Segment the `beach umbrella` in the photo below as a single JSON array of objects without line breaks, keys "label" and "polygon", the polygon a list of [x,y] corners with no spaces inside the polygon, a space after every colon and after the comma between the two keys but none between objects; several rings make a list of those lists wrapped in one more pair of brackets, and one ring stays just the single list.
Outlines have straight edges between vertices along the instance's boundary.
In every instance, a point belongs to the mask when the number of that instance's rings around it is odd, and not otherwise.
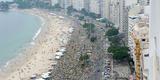
[{"label": "beach umbrella", "polygon": [[58,52],[57,51],[56,56],[61,56],[59,57],[63,56],[63,53],[62,52]]},{"label": "beach umbrella", "polygon": [[38,76],[35,74],[33,75],[29,78],[34,79]]},{"label": "beach umbrella", "polygon": [[60,56],[57,56],[56,54],[55,59],[60,59]]},{"label": "beach umbrella", "polygon": [[67,51],[66,50],[66,49],[67,48],[63,47],[58,51],[63,52]]},{"label": "beach umbrella", "polygon": [[40,76],[45,79],[46,79],[50,77],[49,74],[51,73],[46,72],[48,73],[44,73]]}]

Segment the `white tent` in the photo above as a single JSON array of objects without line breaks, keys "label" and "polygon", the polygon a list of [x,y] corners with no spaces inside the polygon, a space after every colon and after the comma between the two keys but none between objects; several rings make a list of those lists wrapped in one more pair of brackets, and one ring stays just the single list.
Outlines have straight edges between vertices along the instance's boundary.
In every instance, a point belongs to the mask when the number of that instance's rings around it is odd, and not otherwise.
[{"label": "white tent", "polygon": [[35,74],[34,74],[29,78],[34,79],[38,76]]},{"label": "white tent", "polygon": [[49,74],[51,73],[48,72],[46,73],[44,73],[40,76],[45,79],[50,77]]},{"label": "white tent", "polygon": [[60,56],[55,56],[55,59],[60,59]]},{"label": "white tent", "polygon": [[66,50],[66,49],[67,48],[63,47],[58,51],[63,52],[67,51]]},{"label": "white tent", "polygon": [[69,33],[72,33],[74,30],[74,28],[69,28]]},{"label": "white tent", "polygon": [[59,52],[55,53],[56,55],[57,56],[61,56],[59,57],[63,56],[63,52]]}]

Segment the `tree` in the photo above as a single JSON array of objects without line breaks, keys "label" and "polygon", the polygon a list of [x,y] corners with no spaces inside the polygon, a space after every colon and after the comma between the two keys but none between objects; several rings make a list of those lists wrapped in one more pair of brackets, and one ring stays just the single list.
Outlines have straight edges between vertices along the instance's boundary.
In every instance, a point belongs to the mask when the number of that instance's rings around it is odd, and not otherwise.
[{"label": "tree", "polygon": [[82,8],[80,12],[86,16],[88,16],[89,13],[83,8],[83,10]]},{"label": "tree", "polygon": [[9,8],[9,4],[6,2],[2,2],[4,1],[0,2],[0,10],[3,11],[8,11]]},{"label": "tree", "polygon": [[111,53],[115,53],[118,47],[119,46],[112,45],[108,48],[108,52]]},{"label": "tree", "polygon": [[108,39],[111,43],[111,45],[120,45],[120,43],[122,39],[117,35],[115,36],[109,36]]},{"label": "tree", "polygon": [[79,18],[78,16],[79,20],[84,20],[84,16],[79,16]]},{"label": "tree", "polygon": [[84,25],[83,23],[83,28],[86,28],[88,32],[94,32],[95,26],[93,23],[85,23]]},{"label": "tree", "polygon": [[97,39],[97,37],[93,37],[93,35],[90,39],[91,42],[95,42]]},{"label": "tree", "polygon": [[32,7],[30,1],[26,0],[16,0],[14,1],[18,4],[18,8],[23,8],[21,9],[30,8]]},{"label": "tree", "polygon": [[113,53],[113,57],[114,59],[122,61],[123,60],[127,58],[128,60],[129,57],[129,53],[128,55],[129,48],[128,47],[120,46],[112,45],[108,48],[108,52]]},{"label": "tree", "polygon": [[73,6],[68,6],[67,9],[67,14],[70,15],[71,15],[71,14],[74,10]]},{"label": "tree", "polygon": [[100,22],[105,23],[107,23],[109,21],[105,18],[104,18],[100,20]]},{"label": "tree", "polygon": [[114,59],[122,61],[122,60],[130,58],[129,57],[129,53],[128,55],[129,48],[127,47],[121,47],[117,48],[117,50],[113,53],[113,57]]},{"label": "tree", "polygon": [[105,34],[107,36],[114,36],[119,34],[119,33],[118,29],[117,29],[113,27],[114,28],[109,29]]},{"label": "tree", "polygon": [[94,19],[96,19],[98,15],[92,12],[91,12],[87,15]]},{"label": "tree", "polygon": [[84,68],[89,65],[89,61],[88,63],[90,57],[89,56],[86,52],[85,54],[81,54],[79,59],[81,66],[81,68]]}]

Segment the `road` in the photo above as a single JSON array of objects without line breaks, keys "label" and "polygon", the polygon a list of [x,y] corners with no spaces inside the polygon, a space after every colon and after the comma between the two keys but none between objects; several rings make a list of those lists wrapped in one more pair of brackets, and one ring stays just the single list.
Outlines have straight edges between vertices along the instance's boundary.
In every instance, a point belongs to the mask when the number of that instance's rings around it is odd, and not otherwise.
[{"label": "road", "polygon": [[98,57],[95,63],[94,62],[95,66],[94,64],[94,69],[93,73],[90,78],[92,78],[89,80],[102,80],[103,78],[102,73],[104,70],[104,61],[107,57],[106,53],[108,52],[106,52],[107,46],[105,45],[109,45],[109,42],[107,41],[105,35],[104,37],[105,32],[109,29],[104,27],[106,26],[100,24],[100,23],[94,20],[90,21],[96,25],[96,30],[95,34],[97,35],[97,41],[94,46],[95,48],[93,50],[96,54],[97,58]]}]

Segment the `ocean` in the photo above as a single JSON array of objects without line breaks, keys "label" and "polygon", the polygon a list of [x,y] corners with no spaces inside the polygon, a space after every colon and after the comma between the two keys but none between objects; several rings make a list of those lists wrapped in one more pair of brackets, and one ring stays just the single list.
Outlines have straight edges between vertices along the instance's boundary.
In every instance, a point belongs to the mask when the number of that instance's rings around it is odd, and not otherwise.
[{"label": "ocean", "polygon": [[6,63],[13,59],[20,54],[22,48],[27,47],[25,46],[31,45],[28,43],[31,43],[35,37],[36,34],[37,36],[37,33],[36,33],[39,29],[41,25],[42,21],[41,23],[40,17],[39,19],[38,17],[23,13],[10,11],[8,12],[0,12],[0,68],[2,68],[5,64],[6,66]]}]

